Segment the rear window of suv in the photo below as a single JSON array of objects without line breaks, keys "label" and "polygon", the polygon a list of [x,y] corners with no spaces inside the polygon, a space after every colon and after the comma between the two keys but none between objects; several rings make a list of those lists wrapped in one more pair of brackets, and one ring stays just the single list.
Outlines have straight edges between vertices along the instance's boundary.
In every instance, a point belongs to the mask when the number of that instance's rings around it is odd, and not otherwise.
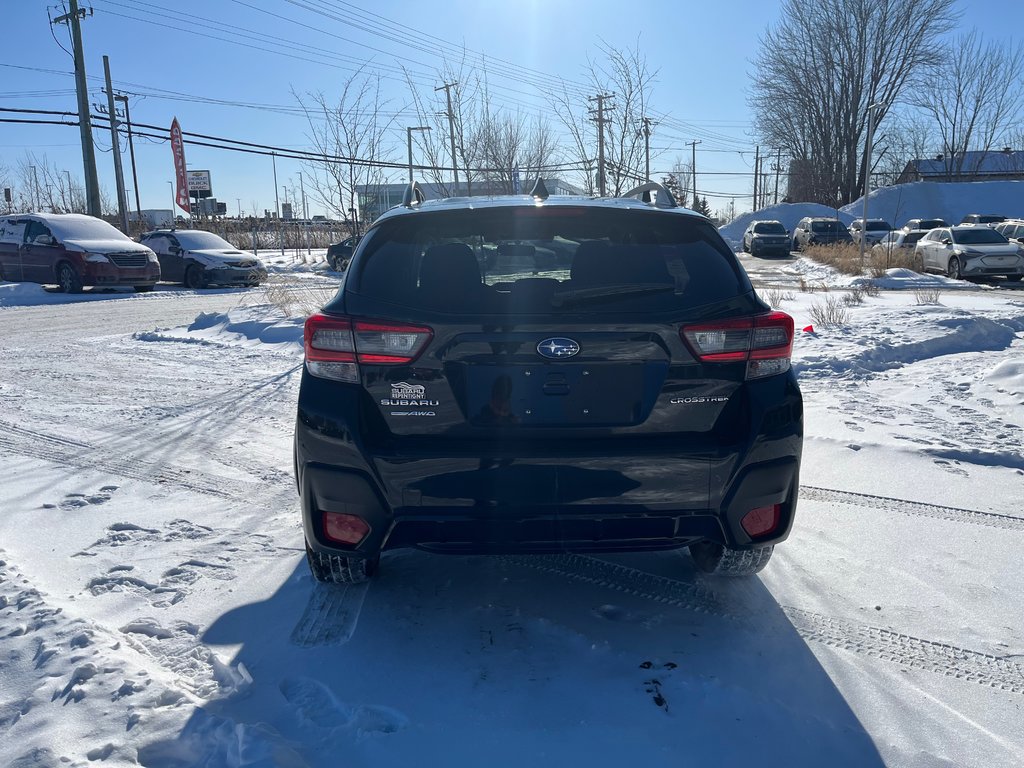
[{"label": "rear window of suv", "polygon": [[368,237],[347,292],[398,306],[452,314],[567,314],[583,312],[671,312],[728,300],[750,292],[750,284],[727,245],[708,221],[662,211],[626,210],[548,206],[495,208],[449,211],[422,211],[385,221]]},{"label": "rear window of suv", "polygon": [[811,231],[822,233],[829,232],[838,232],[846,228],[837,220],[824,220],[822,221],[811,221]]}]

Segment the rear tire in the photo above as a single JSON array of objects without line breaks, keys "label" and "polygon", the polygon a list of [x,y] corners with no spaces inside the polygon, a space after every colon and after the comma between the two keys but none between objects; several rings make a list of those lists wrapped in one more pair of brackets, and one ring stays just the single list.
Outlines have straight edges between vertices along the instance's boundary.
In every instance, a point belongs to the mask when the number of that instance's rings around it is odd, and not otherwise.
[{"label": "rear tire", "polygon": [[62,292],[70,294],[77,294],[82,292],[83,288],[81,279],[72,265],[66,262],[62,262],[59,266],[57,272],[57,276],[58,284]]},{"label": "rear tire", "polygon": [[710,541],[705,540],[689,545],[689,552],[698,570],[704,573],[713,573],[734,576],[746,576],[758,573],[768,564],[773,552],[773,545],[750,550],[732,550]]},{"label": "rear tire", "polygon": [[153,291],[154,286],[148,285],[140,285],[134,287],[135,292],[144,293]]},{"label": "rear tire", "polygon": [[[1020,275],[1007,275],[1005,279],[1009,282],[1019,282],[1024,276]],[[2,279],[2,274],[0,274],[0,279]]]},{"label": "rear tire", "polygon": [[363,583],[369,580],[376,572],[379,562],[379,555],[374,558],[365,558],[318,552],[314,552],[307,544],[306,548],[307,562],[314,579],[320,583],[349,584]]}]

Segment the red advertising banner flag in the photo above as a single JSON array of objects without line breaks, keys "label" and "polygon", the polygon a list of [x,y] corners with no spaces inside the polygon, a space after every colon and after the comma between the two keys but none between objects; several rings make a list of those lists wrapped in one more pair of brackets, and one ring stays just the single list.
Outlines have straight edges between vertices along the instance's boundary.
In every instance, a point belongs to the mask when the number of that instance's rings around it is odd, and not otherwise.
[{"label": "red advertising banner flag", "polygon": [[170,131],[170,137],[176,177],[176,188],[175,201],[178,207],[182,208],[187,213],[191,213],[189,202],[186,167],[182,134],[178,121],[175,116]]}]

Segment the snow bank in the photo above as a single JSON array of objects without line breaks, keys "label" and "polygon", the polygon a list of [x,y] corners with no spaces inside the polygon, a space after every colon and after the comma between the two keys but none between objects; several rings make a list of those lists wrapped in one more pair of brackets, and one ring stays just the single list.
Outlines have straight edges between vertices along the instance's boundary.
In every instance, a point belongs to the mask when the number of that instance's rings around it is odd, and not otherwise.
[{"label": "snow bank", "polygon": [[287,318],[277,307],[270,305],[259,305],[234,308],[226,313],[206,312],[199,314],[189,326],[136,333],[133,338],[143,341],[187,343],[226,346],[246,346],[292,344],[300,347],[303,342],[303,328],[304,318]]},{"label": "snow bank", "polygon": [[[919,182],[888,187],[872,191],[869,196],[869,217],[884,218],[898,228],[911,218],[928,217],[942,218],[952,224],[959,223],[965,215],[972,213],[997,214],[1013,218],[1024,217],[1024,181],[954,182],[953,183]],[[851,217],[860,217],[863,211],[863,198],[839,209]]]}]

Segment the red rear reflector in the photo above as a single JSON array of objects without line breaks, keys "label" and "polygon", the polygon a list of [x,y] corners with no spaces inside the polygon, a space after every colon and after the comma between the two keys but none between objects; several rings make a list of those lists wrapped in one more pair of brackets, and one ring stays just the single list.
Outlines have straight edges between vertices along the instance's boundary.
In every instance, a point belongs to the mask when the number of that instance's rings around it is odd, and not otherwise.
[{"label": "red rear reflector", "polygon": [[771,506],[755,508],[749,511],[741,520],[742,528],[753,538],[763,536],[775,530],[779,524],[780,514],[780,505],[776,504]]},{"label": "red rear reflector", "polygon": [[326,538],[336,542],[352,545],[358,544],[370,532],[370,526],[361,518],[353,515],[327,512],[323,512],[323,529]]}]

